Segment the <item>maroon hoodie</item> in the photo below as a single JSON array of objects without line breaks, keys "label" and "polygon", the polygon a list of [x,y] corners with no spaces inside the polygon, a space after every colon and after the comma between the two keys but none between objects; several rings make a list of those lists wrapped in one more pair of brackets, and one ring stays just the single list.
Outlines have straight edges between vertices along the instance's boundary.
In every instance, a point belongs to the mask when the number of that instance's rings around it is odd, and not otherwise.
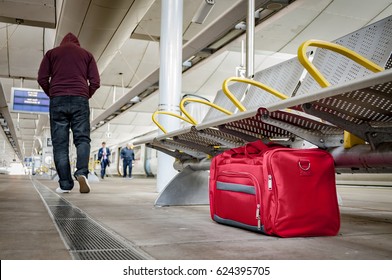
[{"label": "maroon hoodie", "polygon": [[51,98],[58,96],[82,96],[89,99],[100,86],[100,79],[99,74],[95,60],[92,54],[81,47],[77,38],[74,34],[68,33],[63,39],[59,47],[49,50],[44,56],[39,69],[37,81],[47,95]]}]

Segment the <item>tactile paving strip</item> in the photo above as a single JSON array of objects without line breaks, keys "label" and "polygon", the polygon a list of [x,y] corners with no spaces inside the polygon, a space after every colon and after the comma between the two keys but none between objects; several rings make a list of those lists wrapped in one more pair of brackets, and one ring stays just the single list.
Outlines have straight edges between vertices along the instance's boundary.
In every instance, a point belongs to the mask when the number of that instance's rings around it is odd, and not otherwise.
[{"label": "tactile paving strip", "polygon": [[83,260],[139,260],[151,259],[153,258],[127,240],[107,229],[92,219],[80,209],[74,206],[69,202],[58,195],[38,181],[33,180],[33,184],[40,195],[48,210],[73,258]]}]

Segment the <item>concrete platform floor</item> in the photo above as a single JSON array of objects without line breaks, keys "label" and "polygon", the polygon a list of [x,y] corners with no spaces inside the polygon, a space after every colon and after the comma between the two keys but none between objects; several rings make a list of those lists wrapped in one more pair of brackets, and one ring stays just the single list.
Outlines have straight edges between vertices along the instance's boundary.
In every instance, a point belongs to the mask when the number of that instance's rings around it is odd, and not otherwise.
[{"label": "concrete platform floor", "polygon": [[[154,207],[153,203],[157,196],[154,179],[144,178],[126,179],[110,177],[100,182],[92,182],[92,193],[80,195],[77,182],[72,193],[59,195],[85,212],[93,219],[131,242],[155,259],[164,260],[178,259],[183,260],[191,259],[200,260],[235,260],[258,259],[299,260],[348,259],[353,260],[392,259],[392,187],[370,187],[338,186],[338,191],[343,201],[341,208],[341,229],[339,235],[334,237],[300,238],[290,238],[286,239],[267,236],[215,223],[210,218],[208,205],[179,207]],[[63,260],[72,259],[33,183],[28,176],[20,176],[0,175],[0,259],[5,260],[30,259]],[[58,183],[47,179],[38,178],[40,182],[54,191]]]}]

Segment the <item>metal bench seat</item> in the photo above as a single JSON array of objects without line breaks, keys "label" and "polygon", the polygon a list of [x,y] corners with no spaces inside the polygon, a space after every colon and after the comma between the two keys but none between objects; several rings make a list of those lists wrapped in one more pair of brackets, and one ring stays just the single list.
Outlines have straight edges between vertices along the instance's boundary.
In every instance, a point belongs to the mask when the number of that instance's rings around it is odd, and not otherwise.
[{"label": "metal bench seat", "polygon": [[[296,139],[303,139],[319,147],[329,150],[334,157],[337,169],[341,168],[349,172],[359,171],[370,172],[392,172],[392,70],[381,71],[390,67],[389,59],[392,52],[392,16],[384,19],[338,39],[333,44],[311,40],[303,43],[299,49],[298,59],[308,72],[303,81],[294,81],[295,89],[292,94],[285,92],[289,98],[282,100],[270,96],[271,91],[267,88],[257,89],[252,86],[246,91],[241,104],[237,97],[230,99],[236,106],[240,112],[230,116],[223,116],[197,124],[187,130],[181,130],[153,139],[161,143],[170,140],[204,153],[207,158],[231,147],[228,143],[235,145],[257,139],[274,140],[287,140],[288,146]],[[346,150],[342,144],[349,132],[367,142]],[[309,46],[318,46],[311,63],[304,53]],[[222,133],[211,142],[203,142],[209,133],[216,135],[218,130]],[[282,85],[276,84],[268,84],[273,88]],[[227,139],[234,136],[236,140],[231,142]],[[274,73],[272,69],[262,71]],[[276,66],[275,71],[282,71]],[[247,104],[249,108],[245,108],[243,104]],[[234,77],[234,81],[240,80]]]},{"label": "metal bench seat", "polygon": [[[191,128],[184,128],[156,137],[155,141],[164,141],[168,139],[176,141],[193,149],[198,149],[202,152],[212,156],[226,149],[241,146],[248,142],[257,140],[258,138],[253,136],[248,133],[227,133],[218,127],[208,126],[201,128],[196,124]],[[286,93],[289,97],[297,86],[300,77],[304,70],[297,59],[293,58],[263,70],[255,74],[254,80],[264,84],[268,84],[278,90]],[[237,82],[228,86],[231,98],[248,100],[254,100],[251,102],[245,102],[251,107],[258,103],[270,103],[279,99],[260,89],[241,82]],[[224,94],[222,90],[219,90],[213,103],[214,104],[231,112],[234,112],[236,108],[235,104]],[[228,115],[220,111],[213,107],[211,107],[201,124],[207,124],[216,120],[221,120],[224,122]],[[139,143],[148,143],[153,141],[154,139],[149,139]],[[198,102],[198,100],[187,98],[193,102]],[[172,153],[172,150],[167,150],[168,154]]]},{"label": "metal bench seat", "polygon": [[343,129],[350,132],[367,141],[374,150],[379,144],[392,142],[392,68],[381,72],[372,74],[358,81],[356,80],[322,89],[319,91],[311,94],[298,96],[278,103],[273,104],[267,108],[271,113],[286,108],[296,108],[301,107],[305,112],[333,123]]},{"label": "metal bench seat", "polygon": [[[251,141],[257,139],[291,139],[298,137],[307,141],[321,148],[326,148],[338,146],[342,144],[344,129],[363,139],[369,140],[365,126],[354,128],[361,132],[355,131],[335,120],[331,111],[325,111],[327,115],[314,111],[309,107],[297,108],[309,114],[292,114],[284,112],[260,115],[258,109],[268,108],[269,104],[276,102],[280,103],[279,99],[258,87],[251,86],[245,94],[242,105],[252,112],[248,118],[238,114],[242,119],[234,123],[230,121],[230,117],[224,117],[223,121],[211,124],[209,120],[213,120],[222,115],[222,113],[212,108],[201,126],[196,125],[192,133],[193,140],[186,142],[195,148],[201,142],[195,135],[197,131],[204,130],[204,136],[209,133],[208,126],[221,130],[222,134],[218,142],[212,146],[232,147],[224,142],[234,135],[241,138],[245,141]],[[392,28],[391,17],[385,19],[356,31],[336,40],[336,44],[347,46],[351,48],[378,65],[388,67],[388,59],[392,50],[392,45],[389,40]],[[295,58],[255,74],[254,79],[290,96],[299,96],[321,91],[322,85],[309,73],[301,83],[298,89],[294,92],[303,69]],[[312,62],[329,85],[340,84],[353,80],[357,81],[361,78],[371,75],[371,71],[342,55],[333,51],[317,48]],[[239,100],[244,89],[240,82],[230,86],[242,89],[239,91],[233,90],[235,98]],[[225,102],[228,109],[227,100],[223,94],[218,94],[214,102]],[[353,109],[345,102],[340,102],[339,105],[344,111]],[[209,155],[213,156],[216,150],[210,150]],[[337,125],[327,125],[324,121]],[[200,146],[205,152],[205,144]],[[356,108],[357,113],[364,110]],[[282,118],[276,118],[277,114]]]}]

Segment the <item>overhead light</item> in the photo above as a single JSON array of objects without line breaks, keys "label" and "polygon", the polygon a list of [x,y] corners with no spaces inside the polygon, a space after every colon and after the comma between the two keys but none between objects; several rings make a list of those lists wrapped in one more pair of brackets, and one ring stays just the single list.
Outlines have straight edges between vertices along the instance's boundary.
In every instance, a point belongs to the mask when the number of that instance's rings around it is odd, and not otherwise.
[{"label": "overhead light", "polygon": [[137,103],[141,102],[141,100],[139,96],[136,96],[134,97],[129,101],[133,103]]},{"label": "overhead light", "polygon": [[191,67],[192,66],[192,62],[190,60],[186,60],[188,61],[183,62],[182,66],[185,67]]},{"label": "overhead light", "polygon": [[243,21],[239,22],[238,24],[236,24],[234,28],[237,30],[246,30],[246,26],[247,27],[245,22]]},{"label": "overhead light", "polygon": [[211,11],[215,3],[215,0],[204,0],[201,4],[197,11],[192,19],[193,24],[194,23],[201,24],[204,22],[208,15]]}]

